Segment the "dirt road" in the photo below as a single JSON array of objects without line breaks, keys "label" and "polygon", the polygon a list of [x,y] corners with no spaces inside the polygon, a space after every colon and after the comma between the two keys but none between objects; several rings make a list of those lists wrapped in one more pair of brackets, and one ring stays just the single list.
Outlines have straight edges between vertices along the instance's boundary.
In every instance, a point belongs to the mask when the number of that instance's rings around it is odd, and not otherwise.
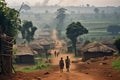
[{"label": "dirt road", "polygon": [[[78,70],[75,68],[77,68],[75,64],[73,63],[71,63],[70,70],[70,72],[66,72],[66,70],[64,67],[64,72],[62,73],[61,74],[58,67],[58,71],[55,72],[50,74],[45,78],[42,79],[45,80],[49,80],[47,79],[52,80],[96,80],[94,79],[93,78],[93,77],[89,75],[82,73],[81,73],[75,70]],[[67,55],[68,56],[69,56],[71,60],[72,61],[79,60],[79,58],[75,59],[75,57],[74,59],[72,54],[62,54],[62,52],[59,56],[59,57],[55,58],[53,58],[53,63],[51,64],[56,65],[58,65],[60,57],[62,57],[64,58],[62,59],[65,59]]]},{"label": "dirt road", "polygon": [[[57,71],[48,75],[47,76],[47,77],[41,79],[44,80],[96,80],[94,79],[93,78],[93,77],[87,74],[82,73],[78,72],[76,68],[79,66],[75,65],[77,64],[71,63],[70,68],[70,72],[66,72],[66,70],[64,67],[64,71],[65,72],[61,73],[60,74],[59,67]],[[64,61],[66,58],[66,56],[69,56],[72,63],[72,61],[77,61],[81,59],[82,58],[74,58],[74,55],[72,54],[65,53],[60,51],[60,50],[63,46],[62,45],[62,41],[58,40],[56,35],[56,31],[54,29],[53,31],[53,39],[55,40],[56,44],[56,46],[53,52],[52,53],[54,56],[54,51],[59,51],[60,53],[61,54],[57,57],[53,57],[52,60],[52,65],[58,65],[59,63],[60,58],[63,57]]]}]

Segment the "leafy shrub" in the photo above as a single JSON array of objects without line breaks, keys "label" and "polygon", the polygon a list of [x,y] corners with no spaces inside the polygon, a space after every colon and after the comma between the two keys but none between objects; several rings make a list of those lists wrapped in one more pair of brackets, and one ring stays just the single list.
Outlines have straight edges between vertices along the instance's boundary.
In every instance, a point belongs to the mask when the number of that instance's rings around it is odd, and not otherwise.
[{"label": "leafy shrub", "polygon": [[46,68],[50,66],[50,64],[39,64],[41,65],[36,65],[34,69],[36,70],[40,69],[38,70]]},{"label": "leafy shrub", "polygon": [[112,62],[112,67],[115,69],[120,70],[120,58],[117,59]]},{"label": "leafy shrub", "polygon": [[120,37],[119,37],[115,40],[114,44],[118,50],[120,55]]},{"label": "leafy shrub", "polygon": [[26,67],[24,68],[22,69],[24,70],[30,70],[30,67]]}]

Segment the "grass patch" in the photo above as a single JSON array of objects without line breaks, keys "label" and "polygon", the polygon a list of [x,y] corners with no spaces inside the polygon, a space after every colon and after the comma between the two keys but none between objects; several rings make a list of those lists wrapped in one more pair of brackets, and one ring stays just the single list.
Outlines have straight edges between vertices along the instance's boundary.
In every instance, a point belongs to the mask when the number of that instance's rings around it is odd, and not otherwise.
[{"label": "grass patch", "polygon": [[118,58],[112,62],[112,67],[117,70],[120,70],[120,57]]},{"label": "grass patch", "polygon": [[49,64],[42,64],[34,66],[34,70],[40,70],[46,68],[47,68],[51,65]]},{"label": "grass patch", "polygon": [[34,72],[39,70],[46,69],[50,67],[50,64],[49,63],[45,63],[45,59],[41,59],[41,60],[35,62],[35,65],[14,65],[14,67],[16,71],[29,72]]}]

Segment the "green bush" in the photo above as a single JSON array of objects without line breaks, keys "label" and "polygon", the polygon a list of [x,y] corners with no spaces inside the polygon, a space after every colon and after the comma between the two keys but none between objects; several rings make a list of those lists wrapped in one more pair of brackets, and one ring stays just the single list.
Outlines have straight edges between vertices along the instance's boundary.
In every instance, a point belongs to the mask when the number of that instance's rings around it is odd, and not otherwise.
[{"label": "green bush", "polygon": [[115,40],[114,44],[118,50],[120,55],[120,37],[119,37]]},{"label": "green bush", "polygon": [[22,69],[24,70],[30,70],[30,67],[26,67],[24,68]]},{"label": "green bush", "polygon": [[113,61],[112,63],[112,67],[115,69],[120,70],[120,56],[119,58]]},{"label": "green bush", "polygon": [[[29,72],[33,72],[34,70],[33,71],[33,66],[18,66],[18,65],[14,68],[16,68],[16,71]],[[17,68],[18,67],[20,68]]]},{"label": "green bush", "polygon": [[47,59],[42,58],[44,59],[37,60],[35,63],[35,65],[26,65],[28,66],[15,65],[14,66],[16,70],[17,71],[28,72],[32,72],[44,69],[48,68],[50,65],[51,64],[46,64],[45,61]]},{"label": "green bush", "polygon": [[34,69],[37,70],[43,69],[49,67],[51,65],[49,64],[38,64],[40,65],[36,65]]}]

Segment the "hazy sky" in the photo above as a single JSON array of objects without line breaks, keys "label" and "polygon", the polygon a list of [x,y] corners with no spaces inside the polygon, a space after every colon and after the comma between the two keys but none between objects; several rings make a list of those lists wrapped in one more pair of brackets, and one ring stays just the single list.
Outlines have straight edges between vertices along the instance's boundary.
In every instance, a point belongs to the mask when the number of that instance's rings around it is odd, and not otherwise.
[{"label": "hazy sky", "polygon": [[75,6],[84,5],[88,4],[98,6],[120,6],[120,0],[6,0],[6,2],[10,5],[21,5],[22,2],[24,2],[28,4],[33,5],[37,4],[41,5],[45,4],[43,5],[54,5],[58,4],[62,6]]}]

